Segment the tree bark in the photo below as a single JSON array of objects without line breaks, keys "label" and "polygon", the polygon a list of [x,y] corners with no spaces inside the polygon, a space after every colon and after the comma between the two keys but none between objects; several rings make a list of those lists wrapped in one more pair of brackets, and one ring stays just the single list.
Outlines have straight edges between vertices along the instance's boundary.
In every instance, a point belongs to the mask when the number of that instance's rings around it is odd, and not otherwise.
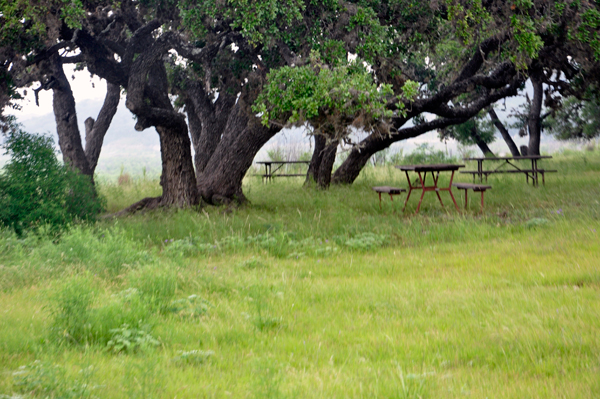
[{"label": "tree bark", "polygon": [[152,126],[156,128],[160,138],[162,167],[161,184],[163,191],[162,196],[153,201],[145,200],[148,207],[161,206],[170,206],[185,207],[199,204],[199,198],[191,153],[191,148],[185,116],[175,111],[168,96],[169,86],[166,70],[161,58],[170,46],[164,41],[157,41],[138,57],[133,63],[129,77],[126,105],[137,117],[136,130],[140,131]]},{"label": "tree bark", "polygon": [[221,141],[198,179],[198,188],[202,197],[207,203],[215,205],[226,204],[233,202],[243,203],[247,200],[242,191],[242,180],[250,167],[256,154],[264,144],[278,132],[281,128],[266,127],[261,124],[259,119],[253,116],[245,107],[241,98],[233,109],[228,121]]},{"label": "tree bark", "polygon": [[322,189],[327,189],[330,185],[332,176],[332,172],[337,152],[338,145],[338,141],[334,141],[326,145],[326,146],[322,152],[322,158],[320,163],[319,168],[317,179],[317,186]]},{"label": "tree bark", "polygon": [[160,203],[161,206],[171,206],[184,207],[198,204],[199,200],[194,170],[192,162],[191,147],[191,143],[184,123],[183,126],[172,128],[157,126],[156,129],[160,138],[161,151],[162,171],[160,182],[163,192]]},{"label": "tree bark", "polygon": [[46,84],[53,92],[53,107],[55,118],[58,137],[58,143],[62,153],[64,162],[69,165],[77,169],[83,174],[93,178],[93,171],[90,166],[82,145],[81,138],[78,126],[74,97],[68,80],[64,72],[59,54],[55,53],[49,59],[49,67],[51,74],[51,81]]},{"label": "tree bark", "polygon": [[317,182],[319,173],[319,170],[322,158],[322,153],[326,146],[326,138],[321,135],[314,135],[314,149],[309,166],[305,183],[307,185]]},{"label": "tree bark", "polygon": [[470,133],[472,137],[476,144],[482,152],[484,156],[494,156],[493,152],[491,150],[487,144],[481,137],[477,131],[477,129],[474,125]]},{"label": "tree bark", "polygon": [[510,135],[508,131],[499,119],[494,109],[491,106],[488,110],[488,113],[494,125],[500,132],[511,153],[512,156],[519,156],[521,155],[518,148]]},{"label": "tree bark", "polygon": [[86,135],[85,136],[85,154],[92,172],[92,174],[95,172],[102,146],[104,138],[108,129],[117,110],[120,98],[120,86],[112,84],[107,82],[107,93],[102,107],[96,120],[90,117],[85,122]]},{"label": "tree bark", "polygon": [[541,116],[540,118],[543,98],[543,85],[542,81],[543,75],[541,68],[533,68],[530,73],[530,78],[534,91],[528,119],[529,142],[528,149],[528,155],[540,155],[541,127]]},{"label": "tree bark", "polygon": [[198,178],[204,170],[220,141],[230,113],[236,101],[236,97],[225,93],[219,94],[219,98],[213,103],[210,95],[206,93],[199,84],[195,83],[193,89],[188,91],[190,96],[186,100],[186,111],[195,154],[194,161]]}]

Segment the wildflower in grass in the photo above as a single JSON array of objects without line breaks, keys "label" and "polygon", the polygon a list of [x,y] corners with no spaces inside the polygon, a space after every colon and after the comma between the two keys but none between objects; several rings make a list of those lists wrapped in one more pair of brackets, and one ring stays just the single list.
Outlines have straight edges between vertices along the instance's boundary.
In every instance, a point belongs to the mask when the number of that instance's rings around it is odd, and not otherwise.
[{"label": "wildflower in grass", "polygon": [[562,215],[563,213],[562,208],[560,208],[555,212],[559,215]]}]

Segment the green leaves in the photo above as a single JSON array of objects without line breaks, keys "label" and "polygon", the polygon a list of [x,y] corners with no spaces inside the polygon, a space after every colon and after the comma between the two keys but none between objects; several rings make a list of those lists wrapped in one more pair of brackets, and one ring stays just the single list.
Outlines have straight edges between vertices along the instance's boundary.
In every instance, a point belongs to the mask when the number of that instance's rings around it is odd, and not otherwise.
[{"label": "green leaves", "polygon": [[[312,53],[310,64],[302,67],[283,67],[272,71],[267,77],[267,83],[264,87],[253,108],[254,112],[261,113],[263,124],[273,123],[282,125],[309,122],[318,130],[326,126],[336,131],[335,135],[337,139],[345,134],[348,125],[352,124],[356,127],[369,128],[374,121],[391,117],[394,113],[386,107],[393,98],[393,91],[390,85],[376,83],[361,60],[348,63],[341,62],[336,68],[323,63],[320,58],[319,53]],[[415,86],[409,85],[406,90],[413,94]]]},{"label": "green leaves", "polygon": [[264,44],[268,45],[279,36],[280,32],[302,18],[302,12],[305,6],[303,0],[228,0],[224,1],[216,0],[183,0],[180,4],[180,10],[184,24],[196,38],[202,38],[213,26],[224,23],[234,30],[238,30],[254,45]]},{"label": "green leaves", "polygon": [[18,126],[13,125],[4,145],[6,152],[11,158],[4,168],[4,172],[0,177],[0,223],[13,229],[19,234],[28,229],[34,229],[47,224],[52,230],[57,230],[78,219],[90,219],[96,217],[102,209],[102,201],[96,195],[89,179],[60,164],[55,155],[52,138],[34,135],[21,131]]}]

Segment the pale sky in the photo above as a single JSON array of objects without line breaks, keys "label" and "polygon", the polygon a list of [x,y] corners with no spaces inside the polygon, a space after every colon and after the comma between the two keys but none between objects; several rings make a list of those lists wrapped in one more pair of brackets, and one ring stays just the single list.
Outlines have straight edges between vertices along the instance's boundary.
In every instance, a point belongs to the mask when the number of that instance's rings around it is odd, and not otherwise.
[{"label": "pale sky", "polygon": [[[74,95],[76,101],[88,100],[103,100],[106,93],[106,82],[95,76],[91,78],[89,73],[85,71],[74,71],[74,65],[66,64],[64,67],[65,73],[71,84]],[[11,110],[7,109],[7,113],[14,115],[19,119],[28,119],[32,117],[38,117],[53,113],[52,104],[52,91],[47,91],[43,90],[39,92],[39,108],[35,103],[35,98],[33,89],[39,87],[39,83],[34,83],[32,87],[26,89],[27,93],[24,100],[17,102],[22,107],[21,111]],[[23,94],[23,89],[19,91]]]}]

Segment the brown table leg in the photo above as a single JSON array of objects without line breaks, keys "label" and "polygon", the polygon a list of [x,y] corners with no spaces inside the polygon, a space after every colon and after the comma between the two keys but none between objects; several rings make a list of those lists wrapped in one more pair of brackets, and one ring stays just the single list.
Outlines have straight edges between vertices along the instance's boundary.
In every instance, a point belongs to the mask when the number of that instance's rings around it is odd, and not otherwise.
[{"label": "brown table leg", "polygon": [[413,190],[413,186],[412,186],[408,172],[409,171],[405,171],[405,172],[409,186],[409,191],[406,199],[405,202],[403,209],[403,211],[405,210],[407,203]]},{"label": "brown table leg", "polygon": [[416,212],[417,213],[419,212],[422,201],[424,196],[425,190],[425,181],[427,173],[426,171],[423,178],[421,175],[421,172],[418,172],[419,179],[421,184],[422,192],[418,206]]}]

